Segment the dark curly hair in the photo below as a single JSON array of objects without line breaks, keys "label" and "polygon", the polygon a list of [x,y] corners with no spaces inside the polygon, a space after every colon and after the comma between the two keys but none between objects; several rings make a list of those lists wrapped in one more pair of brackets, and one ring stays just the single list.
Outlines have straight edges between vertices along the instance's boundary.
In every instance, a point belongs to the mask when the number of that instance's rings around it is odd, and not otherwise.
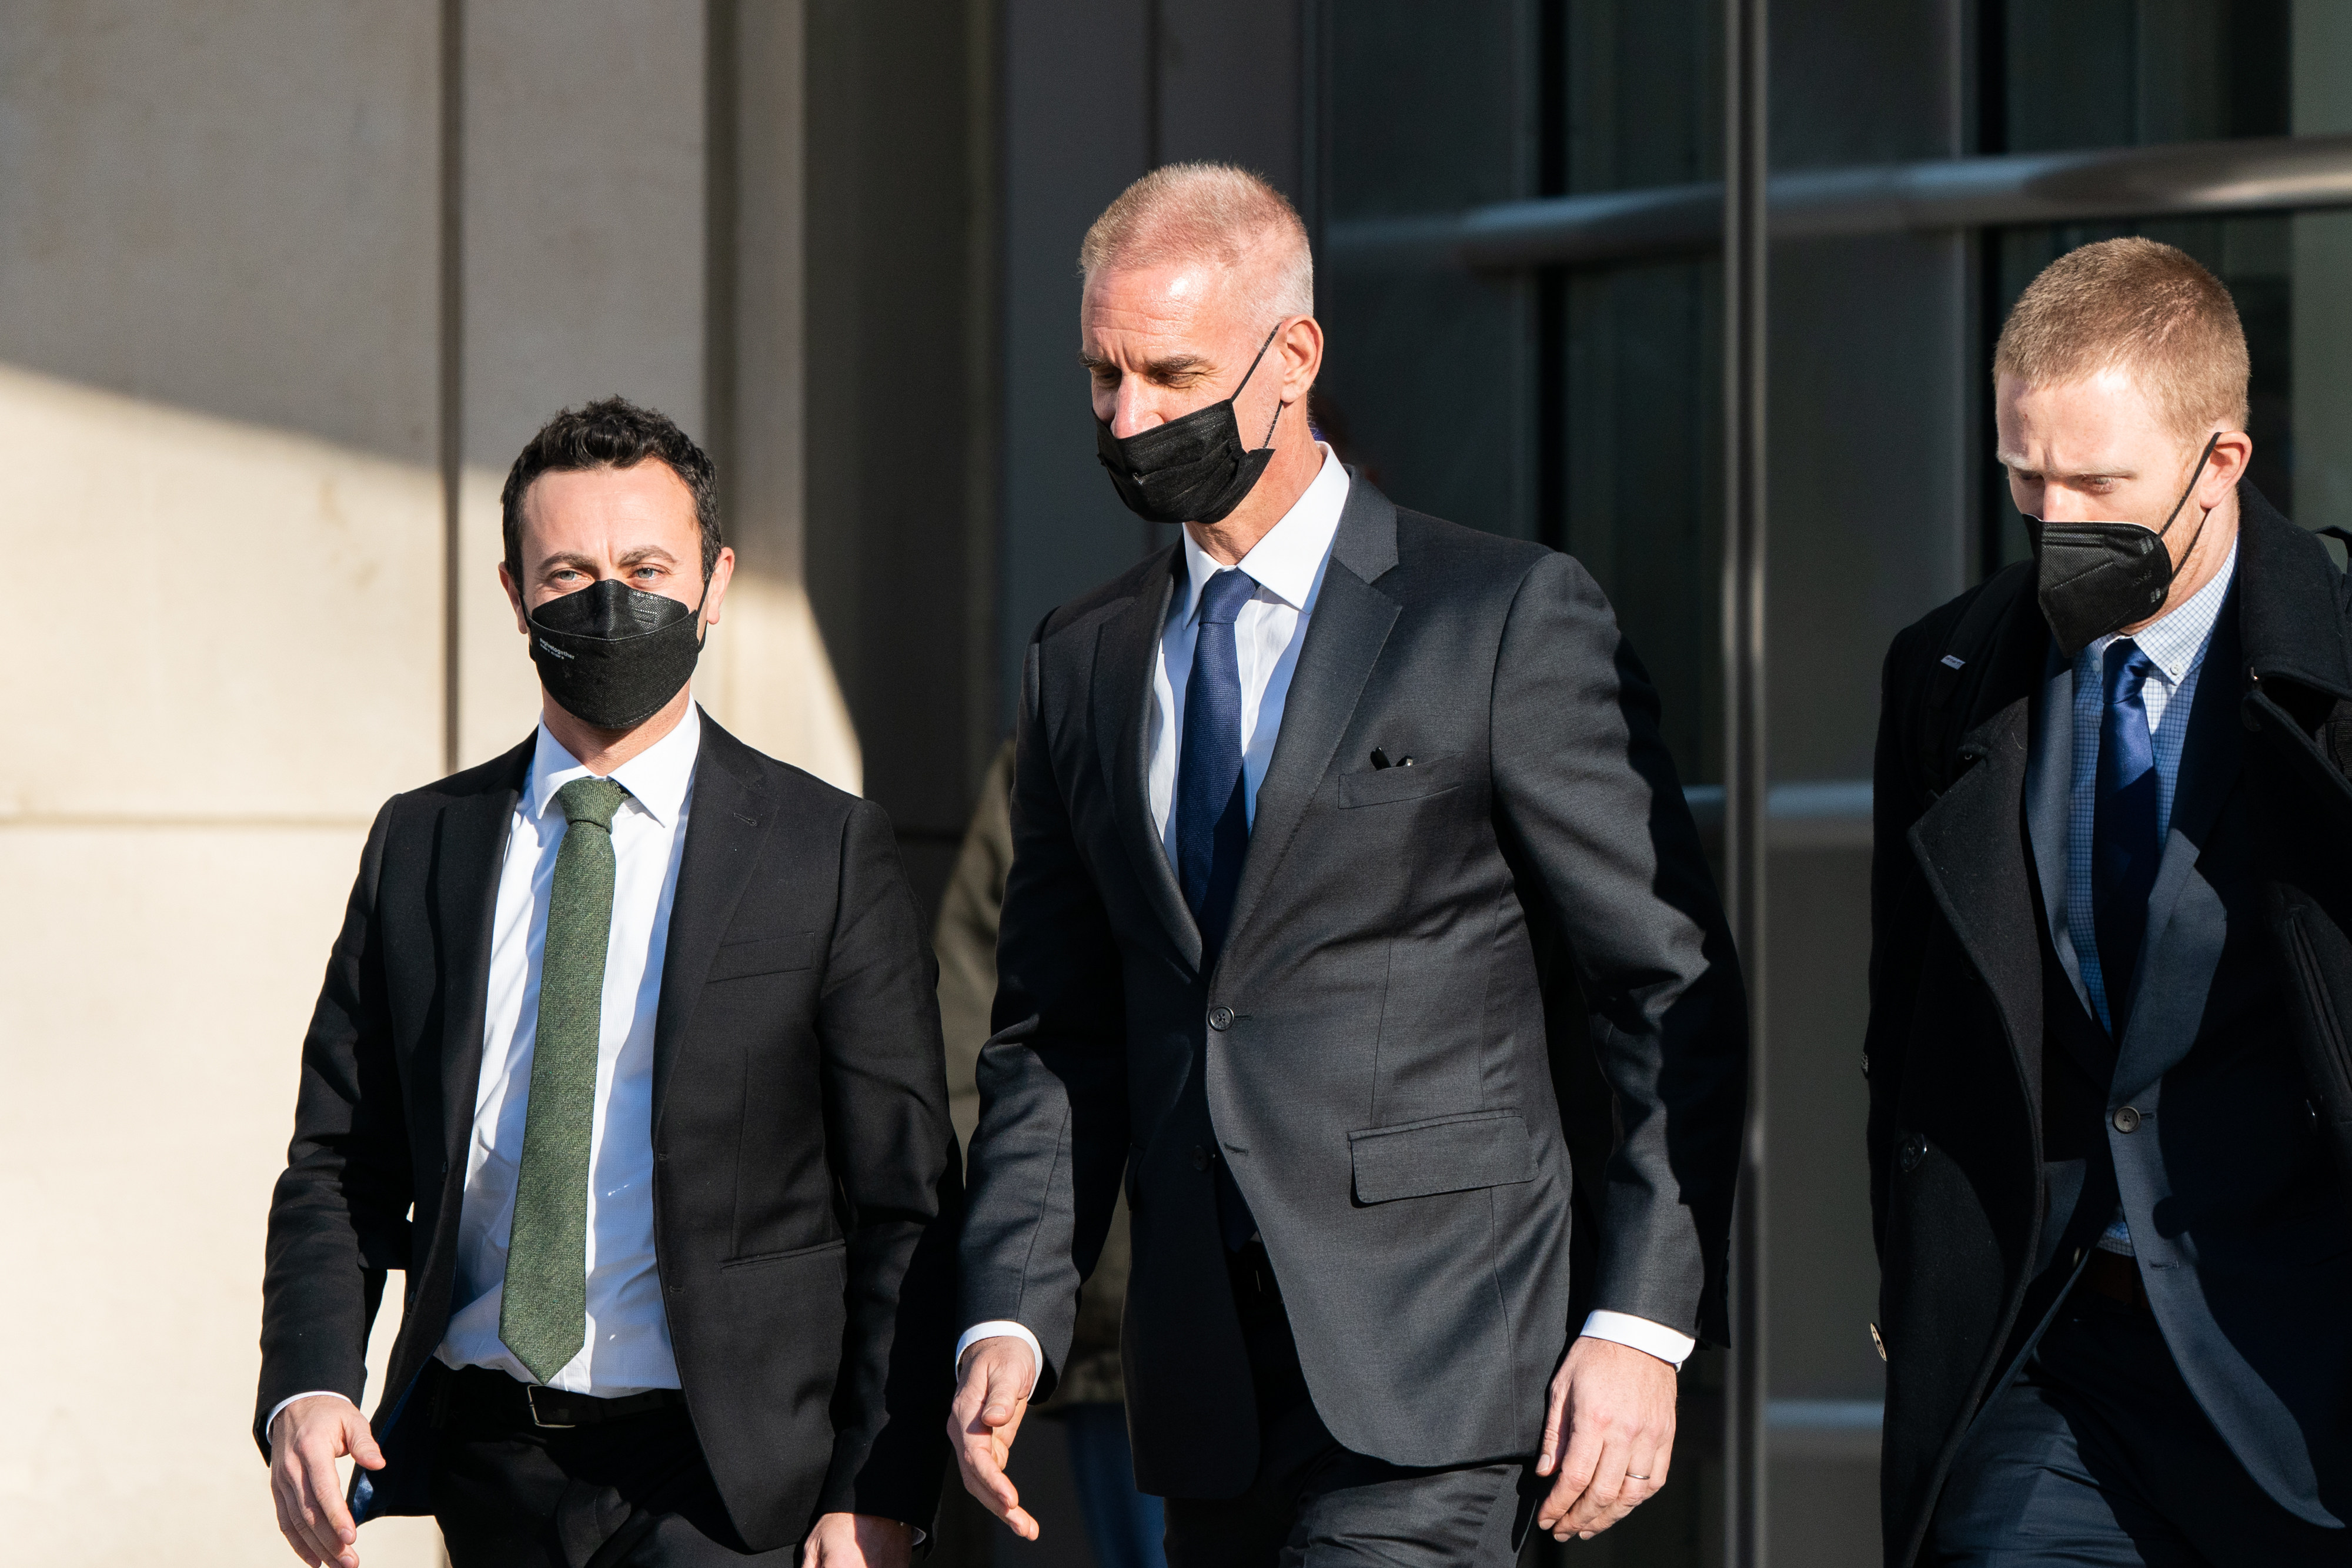
[{"label": "dark curly hair", "polygon": [[722,543],[714,463],[675,423],[660,413],[614,396],[560,413],[534,434],[513,463],[500,496],[506,568],[519,586],[522,581],[520,549],[522,500],[532,482],[544,473],[631,467],[649,459],[664,463],[691,493],[700,533],[702,577],[707,583],[714,570]]}]

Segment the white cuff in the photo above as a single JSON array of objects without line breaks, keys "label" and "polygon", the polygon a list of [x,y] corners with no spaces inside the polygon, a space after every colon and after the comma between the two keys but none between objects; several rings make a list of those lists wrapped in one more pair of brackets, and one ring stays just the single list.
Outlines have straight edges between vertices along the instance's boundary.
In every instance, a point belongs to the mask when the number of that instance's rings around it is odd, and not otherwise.
[{"label": "white cuff", "polygon": [[1023,1396],[1034,1391],[1043,1365],[1042,1349],[1032,1332],[1017,1322],[1000,1320],[981,1322],[967,1330],[957,1342],[954,1354],[954,1365],[960,1369],[966,1351],[975,1343],[991,1337],[1004,1336],[1016,1338],[1025,1345],[1032,1358],[1032,1374],[1028,1388]]},{"label": "white cuff", "polygon": [[283,1400],[272,1408],[264,1425],[265,1438],[273,1427],[278,1416],[292,1404],[306,1398],[322,1396],[342,1398],[349,1402],[348,1397],[334,1390],[318,1390],[299,1394]]},{"label": "white cuff", "polygon": [[1590,1313],[1582,1331],[1583,1336],[1610,1341],[1644,1352],[1680,1369],[1697,1343],[1691,1336],[1639,1316],[1598,1309]]}]

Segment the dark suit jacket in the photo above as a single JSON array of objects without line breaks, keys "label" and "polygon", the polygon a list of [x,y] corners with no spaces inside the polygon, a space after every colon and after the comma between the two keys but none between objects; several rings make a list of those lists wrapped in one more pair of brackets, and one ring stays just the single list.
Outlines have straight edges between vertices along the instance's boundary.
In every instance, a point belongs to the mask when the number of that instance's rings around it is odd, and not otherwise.
[{"label": "dark suit jacket", "polygon": [[[963,1265],[964,1320],[1019,1320],[1040,1338],[1049,1393],[1124,1173],[1134,1228],[1123,1355],[1139,1484],[1162,1495],[1219,1498],[1243,1490],[1257,1465],[1257,1416],[1214,1214],[1213,1160],[1229,1161],[1280,1278],[1315,1406],[1341,1444],[1400,1465],[1443,1466],[1531,1452],[1539,1438],[1547,1385],[1571,1335],[1570,1166],[1549,1058],[1545,997],[1583,991],[1590,1035],[1622,1131],[1598,1194],[1597,1262],[1578,1300],[1722,1338],[1722,1270],[1745,1092],[1744,996],[1697,836],[1655,725],[1656,697],[1590,577],[1569,558],[1398,509],[1357,475],[1291,684],[1221,960],[1212,971],[1145,803],[1150,677],[1181,552],[1173,547],[1045,620],[1025,654],[1013,807],[1015,851],[1003,916],[995,1037],[984,1051]],[[1415,765],[1374,768],[1373,749]]]},{"label": "dark suit jacket", "polygon": [[[2120,1204],[2166,1343],[2201,1406],[2259,1484],[2285,1509],[2326,1525],[2352,1505],[2352,1202],[2327,1145],[2304,1052],[2352,1012],[2352,977],[2328,977],[2310,957],[2314,936],[2340,954],[2352,925],[2352,792],[2313,747],[2313,729],[2352,692],[2345,639],[2345,582],[2319,543],[2243,487],[2238,573],[2201,670],[2129,1014],[2113,1039],[2084,1006],[2072,955],[2054,941],[2052,905],[2064,889],[2074,679],[2035,604],[2032,564],[2017,565],[1898,636],[1888,657],[1877,768],[1869,1139],[1888,1382],[1883,1515],[1889,1563],[1912,1562],[1968,1420],[2030,1343]],[[1979,600],[1986,645],[1942,658]],[[1941,757],[1934,706],[1941,680],[1958,753]]]},{"label": "dark suit jacket", "polygon": [[[755,1550],[799,1541],[819,1512],[849,1510],[928,1525],[937,1499],[951,1349],[952,1232],[959,1206],[929,956],[883,811],[744,747],[705,716],[662,977],[656,1030],[653,1114],[656,1248],[677,1366],[696,1431],[737,1528]],[[386,1270],[405,1270],[405,1312],[374,1421],[389,1466],[356,1479],[362,1513],[424,1511],[434,1361],[449,1314],[463,1176],[481,1054],[494,894],[513,807],[533,756],[529,741],[501,758],[388,801],[375,821],[304,1049],[294,1136],[270,1212],[257,1427],[280,1399],[312,1389],[362,1396],[363,1346]]]}]

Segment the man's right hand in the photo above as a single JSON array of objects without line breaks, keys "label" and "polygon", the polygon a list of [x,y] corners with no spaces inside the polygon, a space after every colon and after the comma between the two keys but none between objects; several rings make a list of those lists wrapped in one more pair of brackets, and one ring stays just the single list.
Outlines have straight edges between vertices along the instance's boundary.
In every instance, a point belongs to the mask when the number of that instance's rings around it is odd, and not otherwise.
[{"label": "man's right hand", "polygon": [[347,1456],[367,1469],[380,1469],[385,1462],[364,1417],[352,1403],[339,1396],[322,1395],[298,1399],[278,1412],[269,1429],[271,1484],[280,1531],[305,1565],[358,1568],[357,1531],[344,1500],[335,1462]]},{"label": "man's right hand", "polygon": [[980,1340],[968,1348],[959,1371],[959,1386],[951,1406],[948,1430],[965,1489],[1024,1540],[1035,1541],[1040,1533],[1035,1521],[1019,1506],[1018,1494],[1003,1470],[1026,1408],[1037,1369],[1024,1343],[1009,1335]]}]

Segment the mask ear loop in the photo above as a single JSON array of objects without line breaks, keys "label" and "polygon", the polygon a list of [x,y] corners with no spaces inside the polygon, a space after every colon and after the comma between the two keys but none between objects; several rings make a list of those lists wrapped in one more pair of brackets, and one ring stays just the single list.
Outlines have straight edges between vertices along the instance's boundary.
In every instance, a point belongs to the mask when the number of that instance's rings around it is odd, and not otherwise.
[{"label": "mask ear loop", "polygon": [[[1255,355],[1241,383],[1237,385],[1234,393],[1226,401],[1235,402],[1253,376],[1255,369],[1282,327],[1282,321],[1277,321]],[[1286,405],[1279,402],[1260,445],[1263,450],[1268,444],[1281,413]]]},{"label": "mask ear loop", "polygon": [[[2159,540],[2164,538],[2189,498],[2194,492],[2212,452],[2218,444],[2221,432],[2216,432],[2210,439],[2202,453],[2187,487],[2158,533]],[[2190,549],[2194,550],[2195,541],[2193,538]],[[2201,533],[2202,518],[2198,528]]]},{"label": "mask ear loop", "polygon": [[715,573],[715,559],[710,570],[706,572],[703,593],[693,611],[697,625],[696,647],[698,654],[707,643],[708,626],[700,622],[701,611],[707,603],[709,591]]}]

